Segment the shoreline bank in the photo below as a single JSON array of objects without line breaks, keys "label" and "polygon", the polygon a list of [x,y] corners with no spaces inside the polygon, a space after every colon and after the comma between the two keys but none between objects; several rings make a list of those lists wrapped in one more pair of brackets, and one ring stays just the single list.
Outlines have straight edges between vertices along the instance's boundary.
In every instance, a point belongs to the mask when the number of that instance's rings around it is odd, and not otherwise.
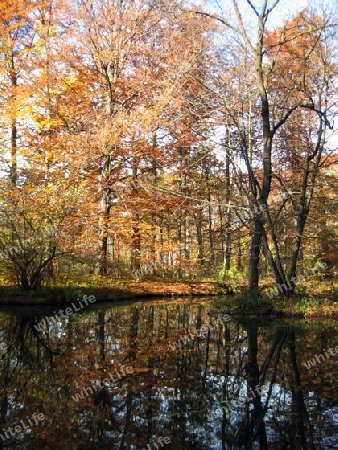
[{"label": "shoreline bank", "polygon": [[55,307],[71,305],[77,298],[85,296],[94,296],[97,303],[119,302],[128,301],[168,299],[169,301],[181,298],[188,299],[213,298],[220,311],[227,312],[241,316],[252,317],[267,316],[273,318],[292,316],[303,317],[327,317],[338,316],[338,303],[335,291],[326,291],[324,283],[319,294],[294,296],[290,298],[278,298],[268,299],[263,290],[260,298],[252,298],[243,288],[235,294],[225,284],[214,281],[166,281],[150,280],[148,281],[122,281],[103,284],[85,281],[76,285],[63,285],[47,286],[37,291],[25,292],[15,287],[9,286],[0,286],[0,306],[39,306],[50,305]]}]

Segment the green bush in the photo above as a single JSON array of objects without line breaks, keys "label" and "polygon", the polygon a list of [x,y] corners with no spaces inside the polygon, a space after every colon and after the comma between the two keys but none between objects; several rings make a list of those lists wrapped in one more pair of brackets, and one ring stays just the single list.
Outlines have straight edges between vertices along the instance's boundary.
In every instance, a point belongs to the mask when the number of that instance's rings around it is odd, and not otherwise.
[{"label": "green bush", "polygon": [[236,266],[231,266],[229,270],[224,274],[224,267],[222,266],[219,270],[219,281],[223,281],[224,282],[232,289],[236,289],[238,284],[244,282],[245,280],[245,273],[241,271],[240,272]]}]

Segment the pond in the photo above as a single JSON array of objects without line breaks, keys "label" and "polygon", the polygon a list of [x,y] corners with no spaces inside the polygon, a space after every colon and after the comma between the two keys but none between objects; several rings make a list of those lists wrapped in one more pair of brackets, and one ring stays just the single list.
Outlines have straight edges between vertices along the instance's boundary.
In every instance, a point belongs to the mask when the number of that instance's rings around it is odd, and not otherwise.
[{"label": "pond", "polygon": [[338,449],[338,339],[336,321],[319,319],[315,321],[277,319],[237,318],[221,313],[214,307],[212,299],[170,300],[112,304],[92,304],[66,314],[60,312],[66,307],[48,308],[2,308],[0,314],[0,449],[65,449],[69,450],[112,449],[144,450],[265,449]]}]

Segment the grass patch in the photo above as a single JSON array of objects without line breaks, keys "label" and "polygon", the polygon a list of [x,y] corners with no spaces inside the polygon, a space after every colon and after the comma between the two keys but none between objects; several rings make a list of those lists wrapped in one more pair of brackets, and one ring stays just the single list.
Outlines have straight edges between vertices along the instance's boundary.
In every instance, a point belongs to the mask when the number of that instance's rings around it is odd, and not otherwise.
[{"label": "grass patch", "polygon": [[226,298],[221,299],[223,300],[215,300],[219,305],[236,314],[255,315],[263,315],[270,314],[274,313],[274,308],[273,301],[253,294],[245,291],[232,297]]}]

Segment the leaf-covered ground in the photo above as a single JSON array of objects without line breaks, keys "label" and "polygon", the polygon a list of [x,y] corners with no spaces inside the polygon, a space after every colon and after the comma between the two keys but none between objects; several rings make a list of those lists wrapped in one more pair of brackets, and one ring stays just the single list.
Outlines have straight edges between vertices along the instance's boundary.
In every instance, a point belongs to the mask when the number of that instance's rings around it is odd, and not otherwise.
[{"label": "leaf-covered ground", "polygon": [[235,295],[225,284],[214,281],[180,281],[151,279],[138,281],[132,280],[114,280],[108,277],[92,275],[86,277],[68,279],[52,285],[45,286],[38,291],[25,292],[13,286],[0,286],[0,304],[23,305],[34,305],[70,303],[78,298],[82,299],[84,295],[95,295],[97,302],[120,301],[130,299],[178,299],[182,297],[188,298],[215,297],[218,308],[233,314],[249,316],[257,316],[261,315],[274,317],[281,316],[298,316],[306,318],[318,316],[338,316],[338,284],[336,280],[328,280],[322,279],[310,280],[297,288],[295,294],[291,298],[276,297],[271,299],[266,295],[272,283],[264,284],[260,297],[256,298],[246,291],[244,286],[237,286]]},{"label": "leaf-covered ground", "polygon": [[99,277],[92,278],[84,280],[73,280],[63,285],[46,286],[38,291],[26,292],[11,286],[4,286],[0,287],[0,303],[5,304],[40,304],[69,302],[84,295],[94,295],[98,301],[114,301],[126,299],[141,298],[169,297],[198,296],[207,296],[226,295],[232,292],[225,285],[214,281],[207,281],[203,282],[193,281],[123,281],[116,282]]}]

